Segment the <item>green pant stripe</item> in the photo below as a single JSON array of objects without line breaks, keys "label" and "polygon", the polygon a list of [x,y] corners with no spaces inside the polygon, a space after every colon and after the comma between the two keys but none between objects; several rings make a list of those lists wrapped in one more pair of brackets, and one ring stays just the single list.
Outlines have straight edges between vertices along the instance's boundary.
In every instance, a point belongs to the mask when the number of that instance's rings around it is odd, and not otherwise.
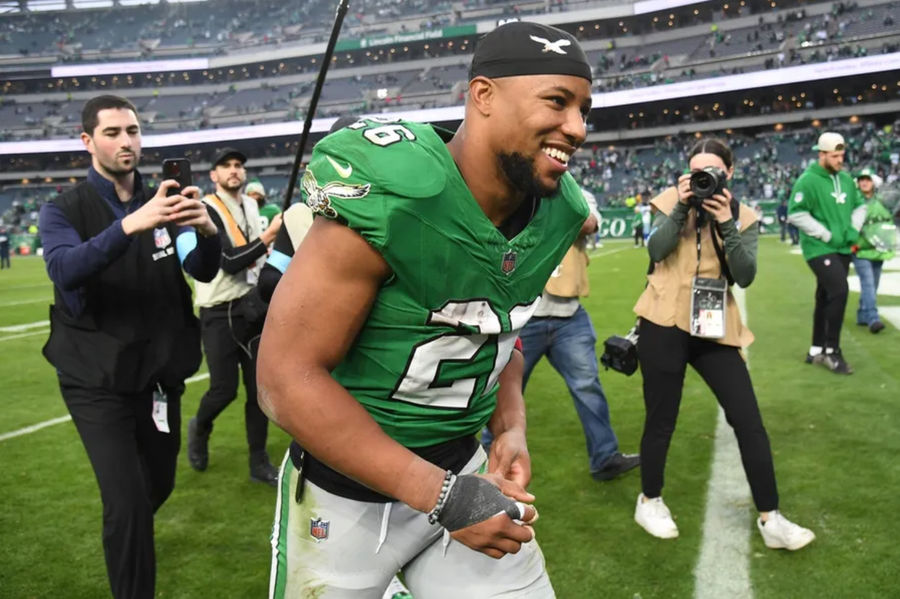
[{"label": "green pant stripe", "polygon": [[281,467],[281,476],[279,494],[276,510],[276,521],[274,526],[272,543],[273,547],[273,584],[270,583],[270,599],[284,599],[287,573],[287,550],[290,506],[293,499],[291,491],[291,482],[294,469],[288,452],[287,451]]}]

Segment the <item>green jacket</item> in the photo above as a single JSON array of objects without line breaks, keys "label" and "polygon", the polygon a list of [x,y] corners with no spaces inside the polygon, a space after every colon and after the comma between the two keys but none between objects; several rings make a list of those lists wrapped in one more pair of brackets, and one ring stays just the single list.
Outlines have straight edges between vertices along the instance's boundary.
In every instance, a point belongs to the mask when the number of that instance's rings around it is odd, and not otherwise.
[{"label": "green jacket", "polygon": [[643,225],[643,214],[640,209],[636,206],[634,209],[634,213],[632,217],[632,221],[631,222],[633,230]]},{"label": "green jacket", "polygon": [[893,221],[892,215],[882,203],[879,197],[877,193],[866,202],[866,217],[858,244],[857,257],[868,260],[889,260],[894,256],[897,243],[897,229]]},{"label": "green jacket", "polygon": [[865,208],[862,197],[852,177],[845,172],[832,173],[814,161],[801,175],[792,188],[788,211],[788,220],[800,230],[800,244],[805,261],[832,253],[851,254],[851,246],[858,241],[859,233],[865,214]]}]

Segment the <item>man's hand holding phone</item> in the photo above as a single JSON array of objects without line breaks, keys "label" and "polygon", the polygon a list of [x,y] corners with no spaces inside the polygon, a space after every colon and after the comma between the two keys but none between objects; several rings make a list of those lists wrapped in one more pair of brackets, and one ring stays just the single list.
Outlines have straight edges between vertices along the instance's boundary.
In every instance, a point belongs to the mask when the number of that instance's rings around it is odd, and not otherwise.
[{"label": "man's hand holding phone", "polygon": [[[141,232],[170,223],[174,223],[180,226],[192,226],[202,235],[206,237],[217,234],[217,229],[209,217],[206,207],[200,199],[200,189],[190,184],[190,169],[189,162],[183,160],[164,161],[164,175],[171,170],[169,162],[177,162],[181,166],[176,178],[166,178],[160,184],[155,195],[140,208],[122,219],[122,230],[129,235]],[[189,183],[182,188],[182,182]]]},{"label": "man's hand holding phone", "polygon": [[217,228],[210,218],[206,206],[200,199],[200,189],[195,186],[187,186],[176,195],[167,197],[166,199],[178,198],[179,200],[173,207],[172,221],[181,226],[193,226],[199,234],[207,237],[217,234]]}]

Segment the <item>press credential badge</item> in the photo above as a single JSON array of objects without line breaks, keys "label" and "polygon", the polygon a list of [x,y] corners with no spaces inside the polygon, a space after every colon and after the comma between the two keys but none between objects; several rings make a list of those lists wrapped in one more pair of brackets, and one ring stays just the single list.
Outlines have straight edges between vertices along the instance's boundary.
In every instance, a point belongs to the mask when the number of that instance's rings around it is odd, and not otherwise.
[{"label": "press credential badge", "polygon": [[691,313],[690,332],[691,336],[716,339],[724,337],[726,323],[725,314],[727,283],[724,279],[718,278],[714,279],[698,277],[694,277],[692,282],[691,303]]},{"label": "press credential badge", "polygon": [[157,389],[153,391],[152,416],[156,428],[161,432],[170,433],[167,410],[167,396],[158,383]]}]

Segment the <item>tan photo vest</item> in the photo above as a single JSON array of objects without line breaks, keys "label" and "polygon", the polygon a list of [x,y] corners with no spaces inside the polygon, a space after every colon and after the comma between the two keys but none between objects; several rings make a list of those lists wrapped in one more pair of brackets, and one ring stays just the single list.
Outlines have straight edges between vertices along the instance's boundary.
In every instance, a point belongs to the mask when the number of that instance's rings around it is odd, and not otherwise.
[{"label": "tan photo vest", "polygon": [[[686,332],[690,332],[691,285],[697,270],[696,213],[692,209],[681,232],[678,245],[665,259],[655,264],[653,272],[647,276],[648,284],[633,309],[636,314],[660,326],[674,326]],[[740,348],[749,346],[755,340],[752,332],[742,324],[740,313],[730,288],[727,291],[726,332],[724,337],[715,341]],[[701,230],[701,255],[699,277],[716,278],[723,276],[720,262],[713,245],[709,227],[705,225]],[[677,189],[670,187],[651,200],[651,204],[668,216],[678,201]],[[758,217],[750,207],[740,203],[737,226],[741,232],[756,224]],[[723,247],[722,239],[718,244]]]}]

